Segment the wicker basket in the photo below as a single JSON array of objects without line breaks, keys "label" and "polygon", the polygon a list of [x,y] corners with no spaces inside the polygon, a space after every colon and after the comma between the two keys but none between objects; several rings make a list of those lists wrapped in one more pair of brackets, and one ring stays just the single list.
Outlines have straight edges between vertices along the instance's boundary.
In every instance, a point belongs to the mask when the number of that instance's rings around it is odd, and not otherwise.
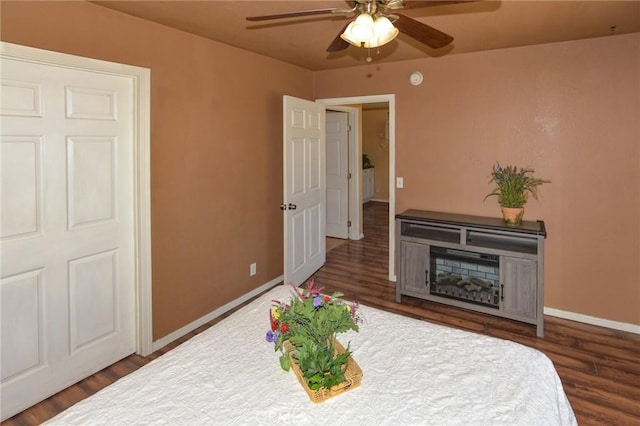
[{"label": "wicker basket", "polygon": [[[294,346],[287,341],[284,346],[290,356],[291,364],[291,368],[294,372],[298,380],[308,395],[311,401],[315,403],[319,403],[340,394],[357,387],[361,384],[363,373],[359,366],[351,356],[348,357],[345,372],[345,381],[338,385],[328,388],[322,388],[315,390],[309,388],[301,370],[293,357]],[[335,348],[337,353],[341,353],[345,352],[345,348],[336,340]]]}]

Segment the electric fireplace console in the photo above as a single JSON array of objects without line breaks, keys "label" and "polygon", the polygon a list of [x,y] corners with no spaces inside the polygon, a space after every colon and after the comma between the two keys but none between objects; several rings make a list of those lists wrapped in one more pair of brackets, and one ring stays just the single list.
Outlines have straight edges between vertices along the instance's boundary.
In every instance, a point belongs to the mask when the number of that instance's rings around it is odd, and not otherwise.
[{"label": "electric fireplace console", "polygon": [[536,325],[536,336],[543,337],[543,317],[544,241],[546,234],[544,221],[524,221],[518,226],[506,225],[501,218],[494,218],[416,210],[409,210],[396,215],[397,267],[396,301],[400,303],[403,294],[520,321]]}]

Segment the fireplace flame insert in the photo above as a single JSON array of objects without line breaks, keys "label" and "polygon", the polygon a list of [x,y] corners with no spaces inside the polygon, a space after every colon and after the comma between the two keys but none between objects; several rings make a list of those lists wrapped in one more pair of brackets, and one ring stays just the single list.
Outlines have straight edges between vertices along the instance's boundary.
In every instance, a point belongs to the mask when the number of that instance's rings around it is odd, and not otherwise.
[{"label": "fireplace flame insert", "polygon": [[454,299],[498,309],[500,302],[501,293],[499,267],[499,256],[442,247],[430,246],[430,257],[429,292],[433,295]]}]

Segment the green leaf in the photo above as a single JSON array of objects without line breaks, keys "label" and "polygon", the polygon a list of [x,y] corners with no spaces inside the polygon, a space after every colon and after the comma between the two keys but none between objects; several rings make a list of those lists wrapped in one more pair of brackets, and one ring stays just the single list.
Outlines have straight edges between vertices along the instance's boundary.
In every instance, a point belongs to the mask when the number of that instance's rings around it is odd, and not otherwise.
[{"label": "green leaf", "polygon": [[280,357],[280,364],[282,369],[286,371],[289,371],[291,366],[290,358],[287,352]]}]

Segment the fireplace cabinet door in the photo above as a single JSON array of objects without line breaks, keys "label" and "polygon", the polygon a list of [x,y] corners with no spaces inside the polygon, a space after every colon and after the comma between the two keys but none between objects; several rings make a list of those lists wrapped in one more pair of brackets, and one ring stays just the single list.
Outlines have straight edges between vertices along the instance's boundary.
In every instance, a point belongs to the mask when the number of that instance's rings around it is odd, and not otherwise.
[{"label": "fireplace cabinet door", "polygon": [[500,269],[502,288],[502,310],[507,313],[531,319],[536,319],[537,287],[537,262],[532,260],[502,256]]},{"label": "fireplace cabinet door", "polygon": [[410,241],[401,241],[400,246],[400,269],[400,284],[402,293],[419,297],[421,296],[428,295],[429,277],[429,254],[430,246]]}]

